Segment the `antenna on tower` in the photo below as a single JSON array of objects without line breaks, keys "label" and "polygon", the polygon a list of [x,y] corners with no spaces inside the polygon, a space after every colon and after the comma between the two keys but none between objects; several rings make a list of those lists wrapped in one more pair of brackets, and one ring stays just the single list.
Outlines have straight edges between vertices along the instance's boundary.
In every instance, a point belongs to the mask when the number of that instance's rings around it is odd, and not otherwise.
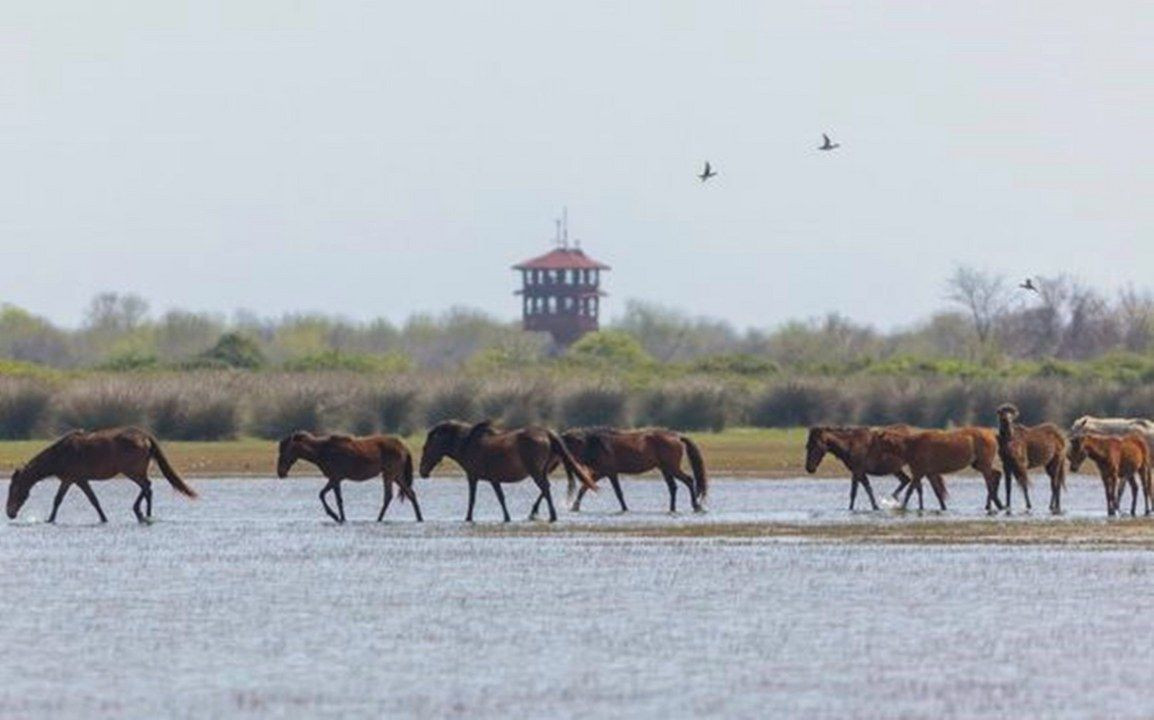
[{"label": "antenna on tower", "polygon": [[568,223],[567,216],[567,206],[563,206],[561,225],[562,232],[561,237],[561,245],[563,249],[569,249]]}]

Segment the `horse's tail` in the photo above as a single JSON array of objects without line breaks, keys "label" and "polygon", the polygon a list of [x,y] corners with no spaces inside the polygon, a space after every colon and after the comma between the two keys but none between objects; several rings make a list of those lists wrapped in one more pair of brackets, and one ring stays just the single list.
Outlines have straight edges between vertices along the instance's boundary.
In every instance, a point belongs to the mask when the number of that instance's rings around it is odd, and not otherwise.
[{"label": "horse's tail", "polygon": [[[406,487],[405,489],[411,493],[414,481],[414,466],[412,453],[406,450],[405,453],[402,480]],[[400,492],[399,502],[404,503],[407,492]]]},{"label": "horse's tail", "polygon": [[195,490],[190,487],[177,473],[168,460],[155,437],[149,436],[150,446],[150,457],[155,460],[161,472],[176,491],[190,498],[195,498],[198,496]]},{"label": "horse's tail", "polygon": [[707,496],[708,492],[708,478],[702,454],[697,444],[687,436],[681,435],[680,440],[685,447],[688,458],[693,472],[695,483],[695,490],[697,495],[700,500],[704,500]]},{"label": "horse's tail", "polygon": [[590,474],[573,456],[561,438],[554,431],[547,431],[551,448],[560,457],[569,478],[568,490],[570,501],[575,490],[574,475],[587,489],[597,492],[597,488],[593,478]]}]

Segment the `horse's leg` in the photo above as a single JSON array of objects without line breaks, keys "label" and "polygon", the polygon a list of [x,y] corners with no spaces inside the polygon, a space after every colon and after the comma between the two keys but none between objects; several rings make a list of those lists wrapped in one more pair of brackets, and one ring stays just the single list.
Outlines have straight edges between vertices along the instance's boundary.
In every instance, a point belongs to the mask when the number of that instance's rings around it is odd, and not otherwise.
[{"label": "horse's leg", "polygon": [[900,495],[902,490],[908,488],[912,481],[911,477],[902,470],[899,469],[894,475],[899,479],[899,484],[892,493],[891,496],[894,501],[898,501]]},{"label": "horse's leg", "polygon": [[691,505],[694,511],[701,511],[702,509],[698,499],[694,479],[689,475],[679,469],[672,472],[674,476],[681,481],[686,487],[691,499]]},{"label": "horse's leg", "polygon": [[[538,514],[540,505],[544,498],[544,493],[539,492],[538,496],[535,501],[531,509],[529,517],[531,519],[536,519]],[[584,487],[581,488],[584,490]]]},{"label": "horse's leg", "polygon": [[1131,503],[1131,516],[1136,516],[1136,506],[1138,495],[1138,486],[1137,481],[1133,473],[1128,475],[1127,480],[1131,493],[1132,502]]},{"label": "horse's leg", "polygon": [[[1011,511],[1012,503],[1012,482],[1016,473],[1013,461],[1004,463],[1005,477],[1005,487],[1006,501],[1005,508],[1008,513]],[[995,484],[995,493],[997,492],[997,488]]]},{"label": "horse's leg", "polygon": [[618,475],[615,473],[608,476],[612,487],[619,502],[622,512],[628,512],[628,510],[620,484]]},{"label": "horse's leg", "polygon": [[1060,510],[1060,494],[1061,488],[1058,471],[1056,471],[1054,459],[1046,465],[1046,472],[1050,479],[1051,493],[1049,509],[1052,514],[1057,514]]},{"label": "horse's leg", "polygon": [[850,494],[849,509],[851,512],[854,510],[858,488],[858,483],[859,481],[857,472],[856,473],[851,474],[851,487]]},{"label": "horse's leg", "polygon": [[861,484],[865,489],[873,510],[878,510],[879,506],[876,500],[868,475],[863,473],[861,477]]},{"label": "horse's leg", "polygon": [[1102,476],[1103,487],[1105,494],[1107,506],[1108,516],[1115,516],[1116,508],[1115,491],[1108,473]]},{"label": "horse's leg", "polygon": [[414,511],[416,522],[423,522],[423,517],[416,494],[411,485],[402,482],[398,484],[400,490],[410,501]]},{"label": "horse's leg", "polygon": [[343,522],[340,517],[329,505],[325,496],[334,489],[334,481],[329,481],[322,489],[319,494],[319,498],[327,515],[337,523]]},{"label": "horse's leg", "polygon": [[76,483],[84,493],[97,512],[101,522],[103,523],[107,523],[107,519],[101,507],[95,494],[87,480],[83,480]]},{"label": "horse's leg", "polygon": [[677,489],[676,484],[673,478],[669,473],[663,472],[664,479],[670,496],[670,505],[669,512],[672,513],[676,512],[676,499]]},{"label": "horse's leg", "polygon": [[511,518],[507,509],[505,497],[503,490],[497,481],[489,481],[499,502],[503,513],[504,522],[510,522]]},{"label": "horse's leg", "polygon": [[340,480],[333,483],[333,493],[335,497],[340,518],[339,522],[343,524],[346,520],[346,516],[343,504],[343,499]]},{"label": "horse's leg", "polygon": [[142,513],[140,507],[146,500],[150,506],[151,494],[151,481],[146,477],[140,478],[130,477],[133,481],[137,483],[140,489],[140,493],[132,506],[133,511],[139,523],[147,522],[151,516],[151,512],[150,507],[147,514]]},{"label": "horse's leg", "polygon": [[[378,516],[377,522],[383,521],[386,512],[393,498],[392,481],[387,477],[383,477],[383,503]],[[404,492],[403,486],[401,492]]]},{"label": "horse's leg", "polygon": [[944,478],[940,475],[930,475],[929,480],[930,484],[940,505],[940,509],[943,511],[947,510],[945,499],[946,492],[945,494]]},{"label": "horse's leg", "polygon": [[[581,502],[588,490],[587,486],[582,485],[579,489],[572,505],[571,506],[571,511],[576,512],[580,511]],[[537,502],[534,506],[534,513],[544,497],[539,495]]]},{"label": "horse's leg", "polygon": [[58,510],[67,492],[70,488],[72,483],[69,481],[61,480],[60,485],[54,499],[52,509],[49,518],[47,519],[47,523],[55,523]]},{"label": "horse's leg", "polygon": [[916,480],[916,488],[918,499],[918,508],[919,512],[924,510],[924,500],[923,485],[921,479]]},{"label": "horse's leg", "polygon": [[533,476],[533,478],[546,502],[549,512],[550,522],[555,522],[557,518],[555,507],[551,495],[551,487],[547,475]]},{"label": "horse's leg", "polygon": [[911,477],[909,481],[906,485],[906,491],[901,504],[901,509],[906,511],[908,504],[916,485],[920,483],[920,476],[916,475]]},{"label": "horse's leg", "polygon": [[476,492],[478,479],[470,475],[467,479],[468,485],[468,495],[467,512],[465,520],[467,522],[473,522],[473,515],[476,497]]}]

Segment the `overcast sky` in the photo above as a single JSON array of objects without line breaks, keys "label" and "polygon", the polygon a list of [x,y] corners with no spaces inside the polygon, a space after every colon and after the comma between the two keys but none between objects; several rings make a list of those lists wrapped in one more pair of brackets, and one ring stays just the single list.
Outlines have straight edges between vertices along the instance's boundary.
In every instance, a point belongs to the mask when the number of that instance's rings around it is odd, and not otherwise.
[{"label": "overcast sky", "polygon": [[[512,320],[519,311],[510,264],[549,250],[556,214],[567,204],[573,231],[590,254],[610,264],[608,312],[619,313],[628,297],[653,301],[752,327],[836,311],[884,327],[912,323],[943,304],[943,281],[957,262],[996,269],[1012,277],[1070,272],[1108,291],[1129,283],[1146,287],[1154,270],[1154,4],[1147,2],[786,3],[641,1],[617,2],[447,2],[26,0],[6,6],[0,31],[0,298],[68,324],[77,324],[90,297],[101,289],[142,294],[157,312],[173,307],[225,312],[244,307],[266,316],[307,309],[364,319],[471,305]],[[721,174],[704,186],[693,176],[707,157]],[[844,145],[834,153],[814,150],[824,130]]]}]

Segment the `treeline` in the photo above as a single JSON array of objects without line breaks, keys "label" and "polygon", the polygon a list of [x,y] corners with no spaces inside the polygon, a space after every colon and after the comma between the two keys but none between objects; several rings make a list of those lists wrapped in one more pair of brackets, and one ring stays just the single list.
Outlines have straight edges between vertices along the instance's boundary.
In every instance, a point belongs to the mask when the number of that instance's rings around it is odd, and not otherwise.
[{"label": "treeline", "polygon": [[473,310],[454,309],[437,316],[417,315],[399,326],[382,319],[362,323],[324,315],[291,315],[270,320],[243,311],[231,317],[173,310],[153,318],[144,299],[131,295],[103,294],[93,300],[79,329],[66,329],[9,304],[0,309],[0,358],[59,369],[143,370],[224,368],[380,372],[477,369],[495,370],[550,366],[604,356],[625,372],[636,369],[713,374],[835,376],[860,373],[891,374],[914,372],[961,377],[1070,375],[1088,372],[1108,380],[1144,365],[1154,346],[1154,298],[1129,289],[1110,299],[1068,277],[1037,279],[1038,293],[1020,291],[1001,277],[961,267],[944,287],[944,296],[953,306],[910,328],[884,333],[837,315],[806,322],[791,322],[775,329],[739,331],[729,324],[638,302],[628,302],[623,316],[603,332],[560,356],[545,336],[523,333],[517,323],[503,322]]},{"label": "treeline", "polygon": [[386,375],[342,372],[283,373],[275,372],[198,371],[151,373],[89,373],[44,377],[0,377],[0,439],[44,438],[74,428],[97,428],[131,424],[147,427],[168,440],[222,440],[245,436],[275,439],[300,428],[315,431],[418,433],[439,420],[454,418],[468,420],[493,419],[507,426],[542,424],[560,428],[587,425],[663,426],[686,431],[716,431],[732,426],[791,427],[822,423],[843,424],[908,422],[929,427],[969,424],[993,425],[995,407],[1009,400],[1020,406],[1024,422],[1054,421],[1066,426],[1079,415],[1148,415],[1154,404],[1154,385],[1061,378],[1028,379],[873,376],[756,379],[694,375],[626,383],[590,373],[535,372],[478,374],[417,372]]}]

